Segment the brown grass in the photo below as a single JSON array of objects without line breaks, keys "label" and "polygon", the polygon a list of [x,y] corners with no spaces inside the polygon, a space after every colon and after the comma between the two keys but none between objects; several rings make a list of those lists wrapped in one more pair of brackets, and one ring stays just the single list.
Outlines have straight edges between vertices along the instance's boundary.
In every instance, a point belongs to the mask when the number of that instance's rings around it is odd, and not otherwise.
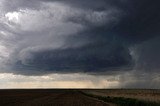
[{"label": "brown grass", "polygon": [[155,102],[159,102],[160,104],[160,90],[140,90],[136,89],[138,90],[132,89],[111,89],[107,90],[85,90],[85,92],[95,95],[103,96],[118,97],[131,98],[141,100]]}]

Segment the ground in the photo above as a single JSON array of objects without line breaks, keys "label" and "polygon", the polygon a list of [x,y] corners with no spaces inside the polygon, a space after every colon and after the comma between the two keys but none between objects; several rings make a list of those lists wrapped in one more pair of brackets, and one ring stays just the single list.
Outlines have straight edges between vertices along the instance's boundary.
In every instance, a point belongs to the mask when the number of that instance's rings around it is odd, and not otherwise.
[{"label": "ground", "polygon": [[0,106],[116,106],[120,105],[123,106],[125,103],[125,106],[160,106],[160,90],[156,89],[155,90],[151,89],[147,90],[141,89],[11,89],[5,90],[1,89],[0,92]]},{"label": "ground", "polygon": [[0,90],[0,106],[115,106],[115,105],[108,103],[106,103],[95,98],[89,97],[83,94],[78,90]]}]

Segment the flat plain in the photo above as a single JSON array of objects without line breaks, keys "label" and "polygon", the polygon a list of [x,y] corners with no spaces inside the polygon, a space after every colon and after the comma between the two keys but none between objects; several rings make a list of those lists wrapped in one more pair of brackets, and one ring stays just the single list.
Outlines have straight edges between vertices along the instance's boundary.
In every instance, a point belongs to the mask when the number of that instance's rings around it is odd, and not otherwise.
[{"label": "flat plain", "polygon": [[96,90],[84,90],[84,92],[95,95],[102,96],[107,97],[105,96],[109,97],[107,96],[114,97],[118,97],[131,98],[145,101],[158,102],[160,102],[160,90],[156,89],[152,90],[154,89],[108,89],[106,90],[102,89],[98,90],[98,89]]},{"label": "flat plain", "polygon": [[[121,104],[116,103],[118,102],[110,101],[106,101],[109,96],[109,100],[113,97],[133,98],[137,100],[144,101],[149,102],[147,101],[153,102],[160,103],[160,90],[130,90],[102,89],[8,89],[4,90],[0,90],[0,106],[119,106],[124,106]],[[126,104],[127,103],[126,99],[121,99],[124,100]],[[125,106],[127,106],[128,105],[123,105]],[[104,98],[99,98],[102,97]]]}]

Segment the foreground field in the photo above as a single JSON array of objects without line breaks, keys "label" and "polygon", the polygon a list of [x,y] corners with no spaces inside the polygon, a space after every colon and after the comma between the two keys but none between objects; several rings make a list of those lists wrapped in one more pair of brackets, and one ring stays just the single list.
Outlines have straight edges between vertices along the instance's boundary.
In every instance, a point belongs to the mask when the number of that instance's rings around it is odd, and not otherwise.
[{"label": "foreground field", "polygon": [[160,90],[141,90],[127,89],[129,90],[125,89],[114,89],[116,90],[110,89],[111,90],[107,89],[109,90],[83,90],[82,94],[83,93],[85,95],[96,98],[100,100],[103,100],[104,102],[108,102],[116,104],[119,106],[160,106]]},{"label": "foreground field", "polygon": [[31,90],[0,90],[0,106],[160,106],[160,90],[92,90],[84,90],[80,89],[76,90],[72,89],[72,90],[64,90],[56,89],[58,90],[46,89],[38,89],[33,90],[29,89]]},{"label": "foreground field", "polygon": [[114,97],[118,97],[131,98],[145,101],[158,102],[160,102],[160,90],[148,90],[140,89],[142,90],[136,89],[112,89],[104,90],[100,89],[102,90],[84,90],[85,92],[90,94],[102,96],[108,97],[106,96]]},{"label": "foreground field", "polygon": [[76,90],[1,90],[0,93],[0,106],[114,106],[114,105],[107,103],[104,102],[94,98],[84,95],[78,91]]}]

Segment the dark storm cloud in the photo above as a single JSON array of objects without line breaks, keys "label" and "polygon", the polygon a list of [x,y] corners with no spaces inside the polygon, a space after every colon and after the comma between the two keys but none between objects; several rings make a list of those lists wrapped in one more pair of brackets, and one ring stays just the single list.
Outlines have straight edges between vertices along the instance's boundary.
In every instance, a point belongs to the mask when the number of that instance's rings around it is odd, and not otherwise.
[{"label": "dark storm cloud", "polygon": [[91,72],[95,72],[107,70],[111,69],[114,70],[124,67],[130,66],[131,62],[131,57],[129,54],[127,49],[123,47],[114,44],[106,45],[108,46],[102,45],[96,45],[92,44],[94,45],[89,45],[84,47],[76,48],[70,48],[59,50],[61,49],[56,50],[38,51],[33,52],[33,51],[29,54],[34,58],[28,59],[26,56],[25,61],[25,63],[19,63],[20,61],[18,62],[16,67],[19,68],[18,65],[21,65],[25,67],[31,68],[38,70],[47,70],[61,72],[74,72],[78,71]]},{"label": "dark storm cloud", "polygon": [[[15,71],[15,73],[26,74],[42,73],[63,72],[92,72],[96,73],[108,71],[127,69],[135,68],[138,70],[142,70],[142,68],[146,70],[150,68],[151,69],[158,70],[158,58],[160,57],[159,53],[149,52],[159,50],[159,47],[152,47],[158,44],[159,40],[151,40],[159,36],[160,20],[160,14],[159,12],[160,8],[158,0],[153,1],[149,0],[136,0],[132,1],[128,0],[95,0],[97,1],[89,0],[82,1],[76,0],[35,0],[28,2],[21,0],[18,2],[14,2],[13,6],[9,7],[10,3],[13,3],[8,1],[4,7],[6,11],[17,11],[22,8],[22,9],[27,8],[28,10],[23,11],[19,11],[21,18],[25,18],[20,24],[20,25],[13,29],[16,33],[16,37],[13,39],[18,42],[12,44],[15,46],[8,59],[6,64],[10,64]],[[7,43],[13,42],[13,40],[7,40]],[[149,62],[155,63],[155,65],[149,64]],[[27,19],[27,23],[26,24],[24,20]],[[21,26],[20,30],[16,29]],[[144,42],[149,42],[146,44],[142,42]],[[143,65],[145,62],[147,66]],[[5,30],[9,31],[9,28]]]},{"label": "dark storm cloud", "polygon": [[139,54],[136,60],[136,65],[137,63],[136,68],[138,70],[142,70],[146,72],[150,72],[151,73],[155,71],[159,72],[160,66],[160,46],[159,48],[160,43],[159,40],[160,42],[160,37],[157,37],[148,41],[146,41],[141,44],[135,48],[136,55],[137,54]]},{"label": "dark storm cloud", "polygon": [[140,0],[135,0],[131,2],[130,7],[126,8],[127,9],[123,11],[127,14],[125,18],[114,28],[116,29],[115,31],[121,35],[133,41],[134,42],[140,42],[154,37],[159,36],[160,18],[160,12],[159,14],[160,6],[159,8],[160,1],[158,0],[153,1],[151,0],[144,0],[138,1]]}]

